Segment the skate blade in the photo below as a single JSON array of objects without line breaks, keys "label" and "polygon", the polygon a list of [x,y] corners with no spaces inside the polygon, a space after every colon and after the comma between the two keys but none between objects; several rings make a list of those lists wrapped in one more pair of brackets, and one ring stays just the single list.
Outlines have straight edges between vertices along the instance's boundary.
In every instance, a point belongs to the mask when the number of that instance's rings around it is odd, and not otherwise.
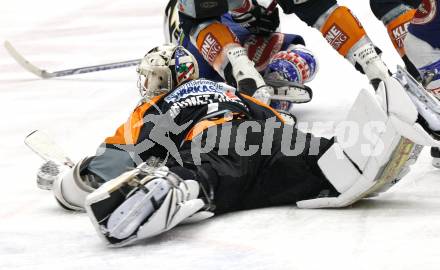
[{"label": "skate blade", "polygon": [[395,76],[398,81],[402,84],[406,91],[410,93],[423,103],[429,108],[436,113],[440,115],[440,101],[432,94],[427,90],[416,80],[404,69],[398,65],[397,71]]}]

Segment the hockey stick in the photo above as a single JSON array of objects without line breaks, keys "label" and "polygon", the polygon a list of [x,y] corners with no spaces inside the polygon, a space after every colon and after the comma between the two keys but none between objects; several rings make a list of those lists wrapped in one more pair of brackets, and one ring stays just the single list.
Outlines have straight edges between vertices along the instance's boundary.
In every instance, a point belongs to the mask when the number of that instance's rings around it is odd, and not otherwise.
[{"label": "hockey stick", "polygon": [[73,168],[74,162],[66,155],[59,145],[56,144],[49,135],[39,130],[35,130],[25,137],[24,143],[35,153],[39,156],[46,161],[52,161],[56,163],[63,164]]},{"label": "hockey stick", "polygon": [[23,68],[41,78],[45,79],[49,79],[55,77],[59,77],[87,73],[107,70],[128,67],[138,65],[142,59],[138,59],[120,62],[84,67],[65,70],[52,72],[47,71],[39,68],[31,63],[22,56],[12,45],[9,41],[5,41],[4,45],[11,57],[15,59]]}]

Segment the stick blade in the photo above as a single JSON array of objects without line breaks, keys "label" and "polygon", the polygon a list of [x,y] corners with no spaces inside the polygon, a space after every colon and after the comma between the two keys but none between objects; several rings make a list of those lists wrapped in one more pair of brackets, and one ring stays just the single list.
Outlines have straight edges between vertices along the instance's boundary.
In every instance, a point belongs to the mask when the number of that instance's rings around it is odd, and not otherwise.
[{"label": "stick blade", "polygon": [[53,161],[60,164],[64,164],[69,166],[73,166],[74,164],[71,159],[67,157],[67,156],[61,147],[55,143],[49,135],[39,130],[35,130],[25,137],[24,142],[30,149],[42,158],[47,161]]},{"label": "stick blade", "polygon": [[23,57],[12,45],[9,41],[4,41],[4,46],[12,58],[25,69],[30,72],[41,78],[46,79],[54,77],[52,73],[48,72],[37,67]]}]

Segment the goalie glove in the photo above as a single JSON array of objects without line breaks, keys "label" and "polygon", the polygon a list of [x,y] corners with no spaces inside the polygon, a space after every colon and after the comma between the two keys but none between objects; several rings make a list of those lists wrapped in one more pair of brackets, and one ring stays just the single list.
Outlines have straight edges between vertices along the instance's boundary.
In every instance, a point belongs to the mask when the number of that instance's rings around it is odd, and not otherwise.
[{"label": "goalie glove", "polygon": [[204,200],[198,198],[199,192],[199,183],[193,180],[184,180],[166,167],[162,167],[150,172],[144,170],[145,164],[141,164],[136,169],[129,171],[106,183],[86,198],[86,210],[99,235],[111,246],[124,246],[139,240],[149,238],[169,230],[185,221],[199,221],[213,216],[212,212],[202,210],[205,206]]},{"label": "goalie glove", "polygon": [[245,12],[231,11],[230,13],[233,20],[240,25],[248,30],[253,34],[262,35],[267,35],[276,31],[279,26],[280,22],[279,16],[279,12],[278,8],[271,10],[259,5],[256,1],[252,1],[253,5],[249,11]]},{"label": "goalie glove", "polygon": [[55,163],[54,161],[49,160],[42,164],[39,169],[37,173],[37,180],[36,178],[37,185],[40,189],[47,190],[52,190],[54,182],[59,176],[60,175],[62,171],[64,171],[69,168],[69,167]]},{"label": "goalie glove", "polygon": [[81,168],[87,166],[89,159],[85,158],[72,167],[50,160],[44,163],[39,169],[37,176],[37,183],[38,187],[44,190],[52,190],[54,196],[56,200],[60,205],[62,207],[67,210],[78,211],[84,211],[84,203],[86,196],[92,192],[97,187],[96,175],[81,174]]}]

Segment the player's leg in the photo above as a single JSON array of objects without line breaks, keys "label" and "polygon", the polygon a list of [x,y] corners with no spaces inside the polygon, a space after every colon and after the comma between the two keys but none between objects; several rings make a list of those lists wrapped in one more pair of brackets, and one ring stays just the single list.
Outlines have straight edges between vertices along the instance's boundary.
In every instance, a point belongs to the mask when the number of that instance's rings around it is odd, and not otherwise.
[{"label": "player's leg", "polygon": [[[174,158],[167,161],[167,167],[151,170],[147,170],[141,166],[108,182],[88,196],[86,204],[87,211],[100,236],[110,245],[121,246],[165,232],[182,222],[202,220],[213,215],[239,210],[291,203],[304,198],[316,197],[322,190],[332,189],[331,185],[320,172],[315,158],[297,158],[296,168],[288,174],[286,168],[277,167],[285,173],[272,181],[257,181],[255,179],[271,177],[270,173],[265,168],[267,163],[272,163],[270,150],[263,159],[261,153],[267,139],[265,125],[262,121],[249,121],[260,128],[258,132],[249,132],[239,126],[250,123],[247,119],[209,128],[199,137],[200,141],[187,141],[180,152],[184,165],[180,166]],[[248,155],[240,151],[246,151],[255,146],[259,147],[256,153]],[[280,150],[279,141],[273,140],[274,149]],[[292,179],[283,179],[287,175],[298,181],[294,188]],[[279,125],[274,127],[278,137],[281,133]],[[312,172],[303,168],[313,168],[317,171]],[[287,193],[283,188],[292,187]],[[288,168],[293,165],[284,163]],[[274,120],[272,123],[282,124]]]},{"label": "player's leg", "polygon": [[[340,194],[327,179],[319,167],[318,161],[323,154],[332,146],[334,142],[325,138],[314,137],[312,134],[302,132],[292,126],[286,125],[273,128],[268,120],[262,127],[262,131],[259,144],[263,147],[270,146],[270,155],[263,153],[261,160],[254,169],[258,172],[254,175],[250,174],[247,180],[248,182],[245,189],[240,193],[239,209],[249,209],[285,205],[293,205],[297,202],[302,200],[324,196],[337,196]],[[271,145],[264,141],[269,138],[272,140]],[[254,140],[257,139],[259,134],[254,134]]]},{"label": "player's leg", "polygon": [[[438,98],[440,98],[440,14],[440,4],[438,0],[433,1],[423,1],[418,9],[414,18],[408,29],[409,31],[404,43],[409,59],[414,63],[421,75],[425,88],[428,90]],[[433,158],[433,165],[440,168],[440,150],[437,148],[431,150],[431,154]]]},{"label": "player's leg", "polygon": [[407,34],[409,25],[415,13],[415,10],[421,1],[421,0],[406,1],[398,0],[370,0],[370,6],[375,16],[380,20],[381,20],[386,27],[390,38],[396,50],[402,58],[407,69],[414,78],[418,78],[419,74],[413,63],[407,58],[404,48],[403,42]]},{"label": "player's leg", "polygon": [[67,210],[80,211],[84,211],[84,205],[86,197],[97,188],[106,182],[116,177],[127,170],[126,168],[134,167],[134,163],[128,153],[117,149],[105,148],[103,145],[101,149],[105,151],[101,154],[96,156],[83,158],[71,168],[51,162],[45,162],[38,172],[38,180],[49,181],[54,183],[45,189],[52,189],[55,198],[60,205]]},{"label": "player's leg", "polygon": [[440,1],[436,0],[424,0],[417,11],[411,23],[408,28],[409,31],[408,38],[404,40],[405,48],[409,57],[413,62],[421,74],[422,78],[424,81],[426,88],[436,94],[440,91],[440,9]]},{"label": "player's leg", "polygon": [[341,195],[336,197],[320,198],[298,202],[298,206],[307,208],[324,207],[341,207],[349,205],[363,197],[386,190],[408,172],[409,166],[414,162],[413,158],[420,154],[420,147],[415,145],[438,146],[440,142],[432,137],[434,133],[423,121],[430,121],[421,117],[411,95],[404,88],[398,80],[391,77],[380,83],[376,96],[364,89],[360,94],[349,113],[347,120],[359,126],[360,136],[353,144],[341,144],[339,139],[317,162],[326,177]]},{"label": "player's leg", "polygon": [[[194,4],[193,1],[186,1],[184,6],[180,11],[180,20],[183,33],[188,36],[193,44],[198,50],[203,57],[228,83],[237,84],[238,88],[250,95],[256,95],[258,98],[267,102],[272,89],[267,87],[262,77],[254,67],[253,62],[249,60],[246,49],[242,47],[237,37],[230,29],[227,25],[221,23],[220,16],[227,12],[220,9],[213,12],[205,16],[198,14],[194,14],[189,7]],[[248,89],[258,89],[251,93],[245,91],[251,91]]]},{"label": "player's leg", "polygon": [[302,1],[298,4],[294,4],[294,1],[281,0],[279,3],[282,7],[285,13],[294,13],[309,25],[319,30],[330,45],[341,55],[347,59],[357,68],[366,74],[369,79],[375,85],[386,77],[388,73],[388,69],[378,55],[375,47],[370,40],[361,24],[347,7],[338,5],[336,0],[310,0]]}]

